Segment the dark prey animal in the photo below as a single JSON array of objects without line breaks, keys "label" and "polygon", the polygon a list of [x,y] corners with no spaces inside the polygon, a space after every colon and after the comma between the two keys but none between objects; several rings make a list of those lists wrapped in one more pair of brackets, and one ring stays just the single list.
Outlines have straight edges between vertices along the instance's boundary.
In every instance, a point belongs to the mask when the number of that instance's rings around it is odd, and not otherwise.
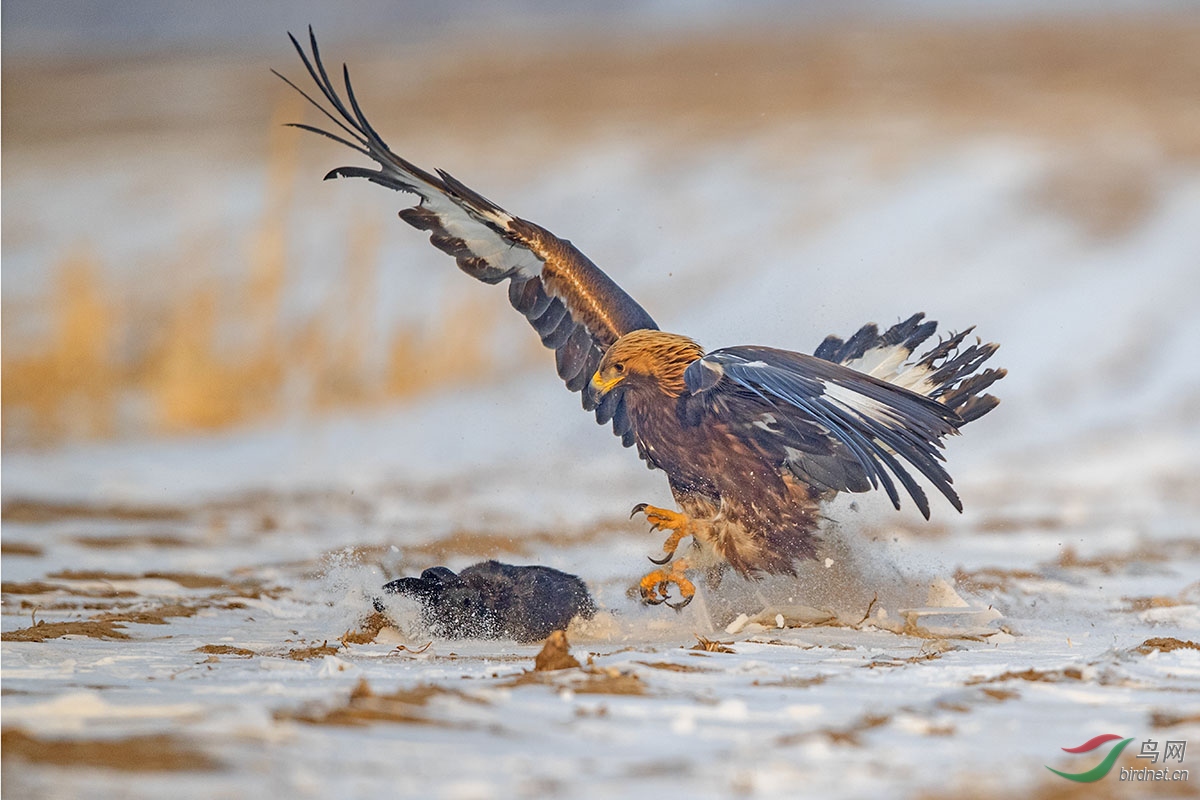
[{"label": "dark prey animal", "polygon": [[[422,622],[436,635],[448,638],[512,639],[522,643],[540,641],[556,630],[565,630],[574,617],[591,618],[595,612],[595,605],[584,582],[576,576],[545,566],[515,566],[491,560],[467,567],[457,574],[445,567],[427,568],[420,577],[407,577],[392,581],[383,587],[385,592],[413,597],[420,601]],[[376,599],[376,610],[384,611],[383,604]]]},{"label": "dark prey animal", "polygon": [[[927,345],[938,325],[918,312],[884,330],[868,323],[846,340],[830,335],[810,354],[752,344],[706,351],[692,338],[661,330],[648,312],[571,243],[538,225],[510,213],[444,171],[429,172],[393,153],[365,117],[343,66],[341,89],[328,74],[310,30],[311,55],[292,39],[317,92],[316,97],[291,84],[322,112],[330,126],[296,125],[339,142],[376,163],[373,167],[342,166],[325,177],[354,177],[418,197],[420,202],[399,212],[401,220],[429,234],[432,245],[452,256],[463,272],[488,284],[507,282],[508,302],[532,324],[544,345],[554,351],[557,373],[602,424],[610,422],[625,446],[633,446],[649,467],[664,471],[679,511],[642,504],[635,507],[659,531],[669,531],[657,568],[639,581],[644,602],[663,603],[674,583],[686,604],[696,590],[686,571],[729,566],[742,575],[796,574],[796,561],[816,557],[822,505],[840,493],[882,489],[898,509],[904,491],[927,519],[931,507],[918,475],[960,512],[963,506],[943,462],[944,440],[994,408],[999,400],[985,391],[1006,374],[1003,369],[983,368],[998,346],[969,338],[970,328]],[[677,547],[689,537],[693,545],[687,555],[675,558]],[[754,257],[752,236],[746,242],[746,261]],[[754,204],[758,197],[733,198],[733,202]]]}]

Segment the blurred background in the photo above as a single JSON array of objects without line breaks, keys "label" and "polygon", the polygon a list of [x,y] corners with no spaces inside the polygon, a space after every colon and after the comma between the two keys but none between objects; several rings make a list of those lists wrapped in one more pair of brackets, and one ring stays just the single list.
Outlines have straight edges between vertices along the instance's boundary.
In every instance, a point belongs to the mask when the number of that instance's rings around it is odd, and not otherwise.
[{"label": "blurred background", "polygon": [[1200,19],[1183,4],[1070,3],[1048,17],[1033,4],[796,4],[562,3],[366,3],[349,8],[317,4],[6,2],[3,23],[3,445],[6,455],[76,443],[204,434],[391,408],[441,393],[508,381],[518,372],[552,392],[551,360],[495,291],[468,281],[393,214],[409,200],[366,184],[320,182],[325,171],[357,156],[282,124],[319,118],[267,68],[307,81],[284,34],[314,25],[330,63],[350,62],[362,103],[394,149],[424,165],[445,168],[511,210],[572,239],[670,328],[693,334],[709,347],[758,341],[809,351],[824,335],[925,310],[953,329],[971,324],[1004,346],[998,360],[1011,368],[997,425],[1059,435],[1064,414],[1121,431],[1195,423],[1200,379],[1189,349],[1199,338]]}]

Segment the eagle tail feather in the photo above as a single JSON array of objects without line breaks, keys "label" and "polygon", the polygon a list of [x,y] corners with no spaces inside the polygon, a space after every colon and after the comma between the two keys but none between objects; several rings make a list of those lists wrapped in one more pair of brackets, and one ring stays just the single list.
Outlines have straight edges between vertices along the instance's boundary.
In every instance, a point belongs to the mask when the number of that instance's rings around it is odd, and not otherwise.
[{"label": "eagle tail feather", "polygon": [[935,333],[938,324],[918,313],[880,333],[874,322],[864,325],[847,340],[829,335],[813,353],[816,357],[851,368],[938,401],[957,414],[964,424],[985,415],[1000,402],[997,397],[983,392],[1007,373],[1001,368],[980,369],[999,347],[994,343],[984,343],[977,338],[974,344],[963,346],[973,327],[948,336],[918,357],[913,358],[913,353]]}]

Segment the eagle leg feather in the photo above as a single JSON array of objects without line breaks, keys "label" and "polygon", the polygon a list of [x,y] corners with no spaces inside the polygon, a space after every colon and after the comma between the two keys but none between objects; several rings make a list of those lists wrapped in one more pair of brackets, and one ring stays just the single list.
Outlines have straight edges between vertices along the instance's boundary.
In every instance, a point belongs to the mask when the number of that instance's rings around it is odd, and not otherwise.
[{"label": "eagle leg feather", "polygon": [[[680,610],[690,603],[695,595],[696,587],[684,574],[688,566],[686,559],[680,558],[673,563],[670,570],[657,569],[644,576],[639,582],[639,586],[643,602],[650,605],[666,604],[672,608]],[[669,586],[673,583],[677,585],[682,599],[677,603],[668,602]]]},{"label": "eagle leg feather", "polygon": [[664,565],[671,561],[681,541],[692,534],[690,518],[684,514],[666,509],[655,507],[645,503],[639,503],[631,513],[631,517],[639,513],[644,513],[653,530],[669,530],[673,533],[664,541],[663,548],[664,557],[660,560],[650,556],[649,561],[658,565]]}]

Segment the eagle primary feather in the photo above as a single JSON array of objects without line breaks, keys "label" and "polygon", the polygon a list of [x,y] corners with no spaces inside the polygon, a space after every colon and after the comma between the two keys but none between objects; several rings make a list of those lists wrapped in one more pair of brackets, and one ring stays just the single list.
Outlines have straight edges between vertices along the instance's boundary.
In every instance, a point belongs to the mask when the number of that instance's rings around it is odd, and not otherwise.
[{"label": "eagle primary feather", "polygon": [[509,302],[528,319],[546,346],[556,351],[557,372],[571,391],[581,392],[584,409],[595,410],[601,424],[613,420],[614,430],[628,447],[634,442],[616,398],[597,407],[590,395],[583,391],[606,349],[620,336],[633,330],[658,327],[648,313],[573,245],[537,225],[514,216],[442,170],[433,174],[392,153],[361,111],[346,66],[341,70],[346,100],[342,98],[324,66],[316,40],[310,28],[311,59],[294,36],[288,34],[309,75],[328,104],[328,108],[284,76],[274,73],[295,89],[340,130],[340,134],[298,122],[293,126],[330,138],[378,162],[378,169],[349,166],[331,170],[325,178],[360,177],[389,188],[419,196],[419,205],[400,211],[401,220],[430,233],[431,244],[454,257],[462,271],[490,285],[509,279]]},{"label": "eagle primary feather", "polygon": [[[931,508],[914,470],[961,511],[961,502],[943,465],[943,439],[994,408],[998,400],[983,392],[1005,374],[1003,369],[980,369],[998,347],[980,342],[963,346],[970,329],[941,341],[919,357],[912,354],[936,332],[936,323],[917,314],[881,332],[871,323],[847,339],[828,336],[811,355],[758,346],[730,347],[706,353],[692,339],[661,331],[646,311],[568,241],[510,213],[443,171],[427,172],[393,153],[364,116],[344,65],[341,73],[345,100],[327,73],[310,27],[311,56],[290,37],[324,104],[280,74],[336,127],[333,131],[302,123],[295,126],[330,138],[376,161],[377,168],[350,166],[333,169],[326,177],[358,177],[419,197],[418,205],[399,211],[403,221],[430,234],[430,243],[452,256],[462,271],[488,284],[508,280],[508,298],[555,353],[557,373],[602,424],[612,421],[614,432],[652,467],[664,470],[682,514],[639,504],[655,527],[674,531],[664,548],[668,562],[680,540],[689,537],[743,574],[794,572],[796,559],[815,557],[819,503],[839,493],[882,488],[898,508],[901,486],[928,519]],[[652,603],[668,583],[676,583],[687,597],[691,589],[680,557],[670,573],[655,571],[642,580],[643,596]]]}]

